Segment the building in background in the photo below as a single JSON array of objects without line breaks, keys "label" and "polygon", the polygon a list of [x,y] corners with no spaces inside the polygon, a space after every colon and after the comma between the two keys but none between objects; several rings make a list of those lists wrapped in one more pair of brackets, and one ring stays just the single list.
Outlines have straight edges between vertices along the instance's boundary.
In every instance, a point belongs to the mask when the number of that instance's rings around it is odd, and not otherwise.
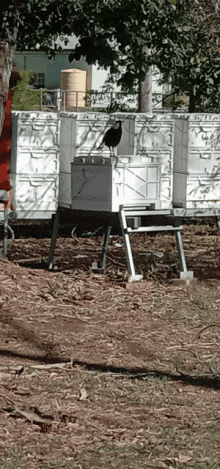
[{"label": "building in background", "polygon": [[[39,109],[45,110],[55,110],[55,108],[63,110],[84,110],[92,105],[92,108],[100,109],[109,107],[109,101],[114,100],[116,95],[121,90],[115,86],[109,96],[101,94],[96,96],[95,94],[101,92],[109,71],[99,67],[98,65],[89,65],[83,57],[78,61],[74,60],[69,63],[69,55],[77,43],[77,38],[72,35],[66,45],[62,39],[55,40],[57,45],[62,47],[62,51],[57,52],[55,58],[49,59],[46,54],[39,49],[30,50],[16,51],[14,55],[14,60],[17,68],[29,71],[33,71],[35,74],[31,88],[36,89],[47,89],[51,94],[41,92],[41,97],[39,93]],[[159,71],[154,69],[152,73],[153,108],[159,109],[163,107],[162,99],[171,93],[170,85],[158,85],[158,79],[161,77]],[[85,101],[86,91],[93,91],[93,98],[90,103]],[[125,96],[124,98],[119,97],[118,100],[132,101],[131,96]],[[138,99],[135,98],[137,102],[128,105],[128,109],[134,107],[138,107]],[[62,97],[58,90],[64,90]],[[68,94],[65,87],[68,83]],[[31,110],[35,110],[36,107]]]},{"label": "building in background", "polygon": [[[88,64],[83,57],[78,61],[74,60],[70,63],[69,59],[69,55],[77,43],[77,39],[73,36],[71,36],[67,45],[60,38],[56,42],[57,46],[61,46],[63,50],[57,52],[54,58],[49,59],[45,53],[39,49],[30,50],[16,51],[14,55],[14,61],[18,69],[34,72],[34,77],[30,87],[35,90],[45,89],[50,92],[39,94],[39,103],[40,109],[45,110],[45,108],[53,110],[62,108],[63,103],[76,103],[68,110],[78,110],[78,105],[82,109],[86,107],[85,99],[86,90],[91,90],[92,78],[92,66]],[[68,94],[63,87],[67,84],[72,84],[73,89],[68,88]],[[69,80],[63,79],[64,75],[74,77]],[[64,94],[59,93],[63,88]]]},{"label": "building in background", "polygon": [[14,61],[18,69],[31,70],[35,72],[34,85],[39,88],[56,89],[61,87],[61,71],[68,69],[77,69],[86,71],[86,88],[90,91],[92,80],[92,66],[87,64],[86,60],[82,57],[79,61],[74,60],[69,63],[69,54],[75,46],[78,40],[73,36],[71,36],[68,44],[66,46],[63,41],[58,39],[56,42],[58,46],[61,45],[63,49],[61,52],[57,52],[55,58],[49,59],[46,54],[39,49],[31,50],[16,51],[14,55]]}]

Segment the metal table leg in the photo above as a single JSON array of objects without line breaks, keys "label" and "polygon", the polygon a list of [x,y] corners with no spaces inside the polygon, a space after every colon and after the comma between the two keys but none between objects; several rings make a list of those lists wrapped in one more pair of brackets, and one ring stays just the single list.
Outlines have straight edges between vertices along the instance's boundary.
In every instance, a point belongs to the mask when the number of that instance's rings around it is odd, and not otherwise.
[{"label": "metal table leg", "polygon": [[121,227],[124,242],[127,262],[129,274],[129,280],[130,282],[134,281],[138,281],[143,279],[143,275],[137,275],[135,272],[135,268],[134,264],[132,251],[130,242],[129,235],[127,232],[127,226],[126,217],[123,209],[122,208],[119,212],[119,216]]},{"label": "metal table leg", "polygon": [[56,243],[56,241],[58,234],[60,222],[60,214],[59,207],[56,212],[54,222],[52,234],[50,249],[48,259],[48,269],[52,269],[53,264],[53,260]]},{"label": "metal table leg", "polygon": [[4,216],[4,230],[3,247],[3,257],[7,258],[8,241],[8,222],[9,212],[6,206],[5,205]]},{"label": "metal table leg", "polygon": [[99,271],[104,274],[106,266],[107,254],[109,244],[109,240],[112,227],[113,226],[107,226],[106,230],[105,228],[105,233],[104,240],[102,248],[102,256],[100,261],[94,261],[92,264],[92,270],[97,271]]},{"label": "metal table leg", "polygon": [[105,235],[103,244],[102,249],[102,257],[99,263],[99,267],[105,271],[106,266],[107,254],[109,244],[109,240],[112,227],[113,226],[108,226],[105,230]]},{"label": "metal table leg", "polygon": [[187,268],[184,251],[181,233],[181,231],[180,230],[175,232],[176,236],[177,245],[179,254],[181,268],[180,275],[180,279],[192,279],[194,275],[194,272],[192,271],[188,271]]}]

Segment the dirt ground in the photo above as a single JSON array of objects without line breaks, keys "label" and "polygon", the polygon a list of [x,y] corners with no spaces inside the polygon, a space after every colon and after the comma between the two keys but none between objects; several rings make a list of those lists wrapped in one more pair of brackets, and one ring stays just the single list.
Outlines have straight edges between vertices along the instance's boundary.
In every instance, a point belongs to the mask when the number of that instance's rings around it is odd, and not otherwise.
[{"label": "dirt ground", "polygon": [[193,271],[197,280],[188,285],[176,283],[179,267],[175,239],[172,234],[132,235],[132,243],[138,273],[145,275],[142,282],[129,283],[122,238],[117,236],[111,238],[106,274],[92,273],[91,263],[100,257],[102,237],[81,238],[61,237],[57,241],[55,266],[52,272],[43,268],[49,251],[50,239],[21,238],[10,241],[8,260],[0,259],[0,453],[0,469],[102,468],[131,469],[153,468],[216,469],[220,467],[220,261],[220,234],[214,223],[206,224],[184,225],[183,239],[188,268]]}]

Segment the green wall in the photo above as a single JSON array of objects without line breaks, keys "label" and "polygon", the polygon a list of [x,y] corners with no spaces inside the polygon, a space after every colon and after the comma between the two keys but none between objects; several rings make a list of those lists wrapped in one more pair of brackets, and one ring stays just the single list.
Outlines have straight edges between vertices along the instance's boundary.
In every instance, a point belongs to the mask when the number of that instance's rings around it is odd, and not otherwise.
[{"label": "green wall", "polygon": [[55,59],[48,59],[44,52],[38,51],[31,51],[15,52],[14,57],[14,61],[18,69],[28,70],[32,70],[37,73],[45,73],[45,87],[51,89],[61,88],[61,70],[73,68],[79,69],[87,71],[87,88],[91,90],[91,82],[92,66],[88,65],[83,58],[79,61],[75,61],[69,62],[68,56],[71,50],[66,50],[61,53],[56,54]]}]

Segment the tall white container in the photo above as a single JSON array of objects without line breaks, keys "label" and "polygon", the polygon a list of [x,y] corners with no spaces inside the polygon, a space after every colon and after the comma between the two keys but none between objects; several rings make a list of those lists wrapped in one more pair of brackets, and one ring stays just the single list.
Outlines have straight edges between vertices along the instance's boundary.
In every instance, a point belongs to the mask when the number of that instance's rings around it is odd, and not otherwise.
[{"label": "tall white container", "polygon": [[186,116],[189,130],[188,133],[188,165],[187,188],[187,200],[186,209],[196,209],[200,208],[207,209],[220,209],[220,116],[215,114],[196,114]]},{"label": "tall white container", "polygon": [[135,116],[134,149],[134,153],[136,158],[142,155],[143,161],[150,162],[157,162],[161,167],[161,208],[166,209],[176,207],[185,207],[186,203],[186,186],[187,164],[188,141],[187,138],[187,122],[180,118],[176,119],[172,114],[139,114]]},{"label": "tall white container", "polygon": [[12,184],[13,188],[12,193],[12,204],[18,218],[27,219],[45,219],[50,218],[57,208],[59,184],[59,173],[60,167],[59,163],[60,141],[60,122],[57,113],[31,112],[19,112],[15,111],[12,115],[12,128],[13,126],[12,139],[11,172]]}]

